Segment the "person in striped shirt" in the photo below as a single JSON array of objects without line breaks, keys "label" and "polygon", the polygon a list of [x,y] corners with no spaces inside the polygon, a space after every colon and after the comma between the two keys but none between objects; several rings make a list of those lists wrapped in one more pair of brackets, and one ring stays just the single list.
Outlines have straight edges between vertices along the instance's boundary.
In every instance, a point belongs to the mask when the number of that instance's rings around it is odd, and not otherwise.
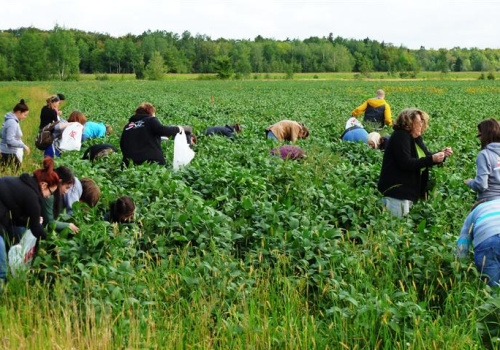
[{"label": "person in striped shirt", "polygon": [[487,201],[481,203],[472,210],[467,217],[462,227],[460,235],[457,242],[456,255],[462,258],[467,256],[472,242],[474,247],[474,260],[477,268],[488,284],[493,287],[499,286],[500,274],[500,199]]}]

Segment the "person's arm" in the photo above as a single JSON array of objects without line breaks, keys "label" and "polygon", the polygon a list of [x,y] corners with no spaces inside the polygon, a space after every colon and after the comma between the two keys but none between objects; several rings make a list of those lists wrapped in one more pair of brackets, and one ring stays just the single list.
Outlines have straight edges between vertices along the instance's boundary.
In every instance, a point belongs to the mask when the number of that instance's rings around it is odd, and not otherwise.
[{"label": "person's arm", "polygon": [[414,142],[410,134],[406,135],[402,132],[400,133],[395,133],[391,136],[391,140],[389,145],[394,156],[397,166],[404,170],[412,171],[431,166],[434,164],[433,160],[432,155],[427,156],[422,158],[413,158],[411,155],[411,142]]},{"label": "person's arm", "polygon": [[488,178],[491,171],[491,165],[488,158],[487,154],[484,152],[480,152],[477,157],[476,161],[477,169],[476,174],[476,178],[468,182],[467,185],[472,189],[477,192],[484,192],[488,187]]},{"label": "person's arm", "polygon": [[384,117],[385,125],[390,126],[392,126],[392,115],[390,106],[387,102],[385,108],[384,113]]},{"label": "person's arm", "polygon": [[5,127],[5,141],[6,143],[9,147],[22,148],[24,149],[28,147],[20,140],[16,139],[17,123],[14,121],[12,121],[9,126],[10,127]]},{"label": "person's arm", "polygon": [[290,134],[290,136],[289,137],[291,142],[296,142],[298,139],[299,134],[302,129],[302,128],[299,123],[294,123],[288,126],[288,131]]},{"label": "person's arm", "polygon": [[351,115],[354,117],[355,117],[359,116],[363,114],[367,107],[367,101],[364,102],[364,103],[352,111]]},{"label": "person's arm", "polygon": [[169,137],[174,136],[178,133],[180,132],[180,128],[177,126],[166,126],[162,125],[160,121],[155,117],[154,117],[149,120],[149,126],[154,135],[159,136],[164,136]]},{"label": "person's arm", "polygon": [[462,227],[461,232],[457,241],[457,245],[455,253],[456,256],[462,258],[466,257],[470,248],[473,237],[473,231],[474,227],[472,219],[473,217],[473,211],[467,217]]},{"label": "person's arm", "polygon": [[21,205],[22,205],[26,212],[29,219],[29,227],[31,231],[34,236],[40,239],[46,239],[47,235],[40,222],[41,214],[41,208],[39,204],[37,196],[30,196],[31,199],[26,200],[22,201]]}]

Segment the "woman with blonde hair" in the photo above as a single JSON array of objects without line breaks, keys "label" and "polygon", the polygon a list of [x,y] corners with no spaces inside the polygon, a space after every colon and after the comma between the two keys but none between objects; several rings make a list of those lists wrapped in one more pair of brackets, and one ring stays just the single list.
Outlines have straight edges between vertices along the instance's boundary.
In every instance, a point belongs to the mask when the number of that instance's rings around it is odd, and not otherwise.
[{"label": "woman with blonde hair", "polygon": [[453,153],[451,148],[447,147],[443,151],[432,154],[427,149],[423,143],[421,136],[428,124],[428,114],[416,108],[402,110],[393,127],[394,131],[390,138],[384,154],[381,172],[378,184],[378,189],[384,196],[383,201],[384,205],[393,215],[401,217],[409,212],[411,205],[419,199],[423,190],[427,186],[428,172],[427,179],[423,176],[426,169],[443,162],[445,158]]}]

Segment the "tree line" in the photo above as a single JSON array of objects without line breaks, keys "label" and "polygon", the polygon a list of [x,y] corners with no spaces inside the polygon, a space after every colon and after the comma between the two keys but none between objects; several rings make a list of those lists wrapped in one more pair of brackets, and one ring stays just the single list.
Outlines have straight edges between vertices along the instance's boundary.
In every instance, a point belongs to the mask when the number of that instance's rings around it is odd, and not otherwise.
[{"label": "tree line", "polygon": [[193,36],[188,30],[180,34],[164,31],[147,31],[138,36],[130,34],[116,38],[107,34],[86,32],[73,29],[66,29],[56,25],[51,31],[44,31],[32,27],[0,31],[0,80],[44,80],[57,78],[61,80],[76,79],[80,73],[134,73],[138,79],[148,78],[155,79],[166,73],[218,73],[223,79],[234,75],[244,77],[253,73],[340,72],[388,72],[392,74],[407,74],[414,76],[421,71],[500,71],[500,49],[457,48],[435,50],[422,48],[414,50],[366,38],[362,40],[334,37],[331,33],[325,37],[311,37],[304,40],[276,40],[258,36],[253,40],[213,39],[208,36],[199,34]]}]

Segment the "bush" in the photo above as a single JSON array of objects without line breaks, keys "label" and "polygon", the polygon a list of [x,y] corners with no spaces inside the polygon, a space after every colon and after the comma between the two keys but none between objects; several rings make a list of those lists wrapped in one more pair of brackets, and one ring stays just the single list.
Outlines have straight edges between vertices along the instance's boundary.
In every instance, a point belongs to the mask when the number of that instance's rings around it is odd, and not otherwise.
[{"label": "bush", "polygon": [[99,81],[105,81],[109,80],[109,76],[105,73],[99,74],[101,73],[96,73],[95,75],[95,79]]},{"label": "bush", "polygon": [[478,80],[485,80],[485,78],[486,78],[484,73],[482,73],[478,78]]},{"label": "bush", "polygon": [[313,79],[319,79],[319,77],[316,73],[313,77]]},{"label": "bush", "polygon": [[495,74],[494,76],[493,72],[491,72],[487,75],[487,79],[490,80],[495,80]]}]

